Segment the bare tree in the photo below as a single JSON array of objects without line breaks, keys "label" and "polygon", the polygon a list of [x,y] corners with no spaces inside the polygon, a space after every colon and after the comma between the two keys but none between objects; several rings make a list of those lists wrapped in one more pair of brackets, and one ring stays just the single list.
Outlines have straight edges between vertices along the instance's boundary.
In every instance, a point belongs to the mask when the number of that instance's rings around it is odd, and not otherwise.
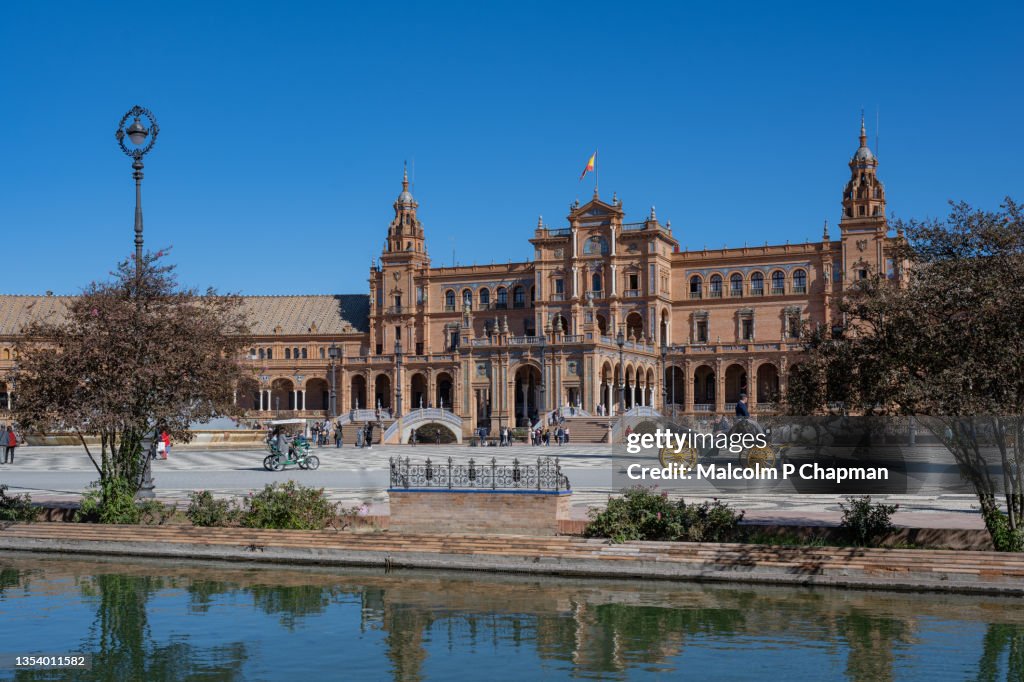
[{"label": "bare tree", "polygon": [[216,416],[235,414],[234,399],[236,388],[248,380],[239,359],[250,332],[239,297],[179,288],[172,265],[161,265],[165,253],[147,254],[137,270],[134,258],[120,263],[109,280],[90,284],[81,295],[71,299],[59,319],[37,320],[24,329],[18,345],[16,421],[26,430],[69,431],[101,439],[101,461],[93,460],[102,480],[122,479],[138,486],[144,461],[140,447],[147,434],[165,431],[179,443],[191,440],[190,422],[206,422]]}]

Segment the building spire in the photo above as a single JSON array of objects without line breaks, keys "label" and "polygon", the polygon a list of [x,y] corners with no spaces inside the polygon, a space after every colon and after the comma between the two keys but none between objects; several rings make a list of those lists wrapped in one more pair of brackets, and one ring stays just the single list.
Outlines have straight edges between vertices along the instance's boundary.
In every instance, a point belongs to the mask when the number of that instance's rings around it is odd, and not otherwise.
[{"label": "building spire", "polygon": [[[403,191],[408,191],[409,182],[408,177],[407,162],[403,162],[403,179],[402,183],[403,187]],[[863,129],[863,122],[862,127]]]},{"label": "building spire", "polygon": [[860,135],[860,147],[867,147],[866,141],[867,141],[864,112],[862,108],[861,116]]}]

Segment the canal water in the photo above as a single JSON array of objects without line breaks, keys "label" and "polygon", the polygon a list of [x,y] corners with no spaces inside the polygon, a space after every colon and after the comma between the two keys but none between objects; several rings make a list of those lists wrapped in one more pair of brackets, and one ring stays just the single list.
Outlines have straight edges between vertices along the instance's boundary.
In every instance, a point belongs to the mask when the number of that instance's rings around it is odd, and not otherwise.
[{"label": "canal water", "polygon": [[0,669],[0,680],[358,680],[553,680],[576,679],[824,680],[1024,680],[1024,600],[976,596],[694,584],[647,581],[576,580],[483,574],[282,567],[244,564],[84,560],[0,552],[0,655],[90,654],[91,669],[77,671]]}]

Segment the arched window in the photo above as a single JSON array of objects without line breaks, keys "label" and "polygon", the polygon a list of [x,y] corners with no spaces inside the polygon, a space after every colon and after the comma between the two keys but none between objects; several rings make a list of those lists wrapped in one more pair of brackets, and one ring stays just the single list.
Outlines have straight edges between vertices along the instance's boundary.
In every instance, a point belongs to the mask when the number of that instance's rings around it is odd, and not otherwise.
[{"label": "arched window", "polygon": [[723,281],[721,275],[715,274],[710,277],[709,283],[710,295],[715,298],[720,298],[722,295],[722,287]]},{"label": "arched window", "polygon": [[593,292],[598,293],[602,292],[602,279],[600,273],[594,273],[592,276],[592,284],[591,288]]},{"label": "arched window", "polygon": [[508,300],[507,301],[508,296],[507,291],[504,287],[497,288],[496,299],[496,304],[497,308],[502,309],[507,308]]},{"label": "arched window", "polygon": [[301,356],[303,360],[308,359],[308,349],[306,348],[302,348],[301,351]]},{"label": "arched window", "polygon": [[293,359],[299,359],[300,355],[299,349],[297,347],[293,348]]},{"label": "arched window", "polygon": [[806,271],[799,269],[793,273],[793,284],[795,293],[806,293],[807,278]]},{"label": "arched window", "polygon": [[700,276],[695,275],[690,278],[690,298],[702,298],[702,280]]},{"label": "arched window", "polygon": [[455,308],[455,292],[451,290],[447,290],[445,293],[445,309],[448,311],[453,311]]},{"label": "arched window", "polygon": [[759,272],[756,272],[751,275],[751,294],[754,295],[759,296],[764,294],[764,278],[763,274]]},{"label": "arched window", "polygon": [[607,255],[609,252],[608,244],[604,237],[598,236],[591,236],[584,244],[584,255],[594,255],[598,254],[603,255]]},{"label": "arched window", "polygon": [[[254,358],[257,356],[256,349],[254,348],[250,348],[249,353],[250,358]],[[5,357],[5,359],[9,359],[9,357]],[[5,356],[7,352],[8,351],[5,351]]]},{"label": "arched window", "polygon": [[481,308],[485,309],[489,306],[490,302],[490,293],[488,288],[482,288],[479,292],[479,299]]},{"label": "arched window", "polygon": [[462,292],[462,301],[463,309],[472,309],[472,292],[468,289],[464,289]]},{"label": "arched window", "polygon": [[533,307],[535,303],[536,295],[536,290],[535,286],[531,286],[530,289],[530,303],[531,307]]},{"label": "arched window", "polygon": [[266,354],[265,349],[261,348],[260,348],[258,352],[258,358],[262,360],[266,358]]},{"label": "arched window", "polygon": [[784,293],[784,282],[785,276],[783,272],[778,269],[771,274],[771,280],[772,294],[780,294]]},{"label": "arched window", "polygon": [[291,352],[289,348],[285,348],[284,355],[284,359],[291,359]]},{"label": "arched window", "polygon": [[743,280],[742,275],[739,273],[733,273],[730,278],[730,296],[742,296]]},{"label": "arched window", "polygon": [[321,347],[319,349],[319,358],[321,359],[325,359],[325,348]]},{"label": "arched window", "polygon": [[271,348],[267,348],[266,351],[266,359],[271,360],[269,359],[273,359],[273,349]]},{"label": "arched window", "polygon": [[520,286],[516,286],[513,291],[513,308],[525,308],[525,291],[524,287]]}]

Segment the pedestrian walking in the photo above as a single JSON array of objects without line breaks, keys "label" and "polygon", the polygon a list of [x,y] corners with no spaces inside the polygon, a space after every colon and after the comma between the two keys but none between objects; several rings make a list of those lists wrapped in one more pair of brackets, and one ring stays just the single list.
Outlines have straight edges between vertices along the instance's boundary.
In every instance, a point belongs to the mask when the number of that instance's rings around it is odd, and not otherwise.
[{"label": "pedestrian walking", "polygon": [[334,437],[336,448],[341,448],[342,444],[342,429],[340,425],[336,425],[334,429]]},{"label": "pedestrian walking", "polygon": [[18,438],[13,425],[8,427],[7,433],[6,446],[3,463],[7,463],[14,464],[15,456],[15,449],[19,443]]},{"label": "pedestrian walking", "polygon": [[373,435],[374,426],[372,422],[368,422],[366,425],[366,431],[365,442],[367,448],[372,449]]},{"label": "pedestrian walking", "polygon": [[4,455],[2,463],[6,464],[7,460],[7,447],[8,427],[4,424],[0,429],[0,444],[3,448],[3,455]]},{"label": "pedestrian walking", "polygon": [[163,454],[162,458],[165,460],[168,459],[169,454],[171,450],[171,441],[169,435],[166,431],[163,431],[160,436],[160,441],[163,445]]},{"label": "pedestrian walking", "polygon": [[364,429],[360,428],[356,430],[355,441],[355,446],[361,449],[364,445],[364,435],[365,437]]}]

